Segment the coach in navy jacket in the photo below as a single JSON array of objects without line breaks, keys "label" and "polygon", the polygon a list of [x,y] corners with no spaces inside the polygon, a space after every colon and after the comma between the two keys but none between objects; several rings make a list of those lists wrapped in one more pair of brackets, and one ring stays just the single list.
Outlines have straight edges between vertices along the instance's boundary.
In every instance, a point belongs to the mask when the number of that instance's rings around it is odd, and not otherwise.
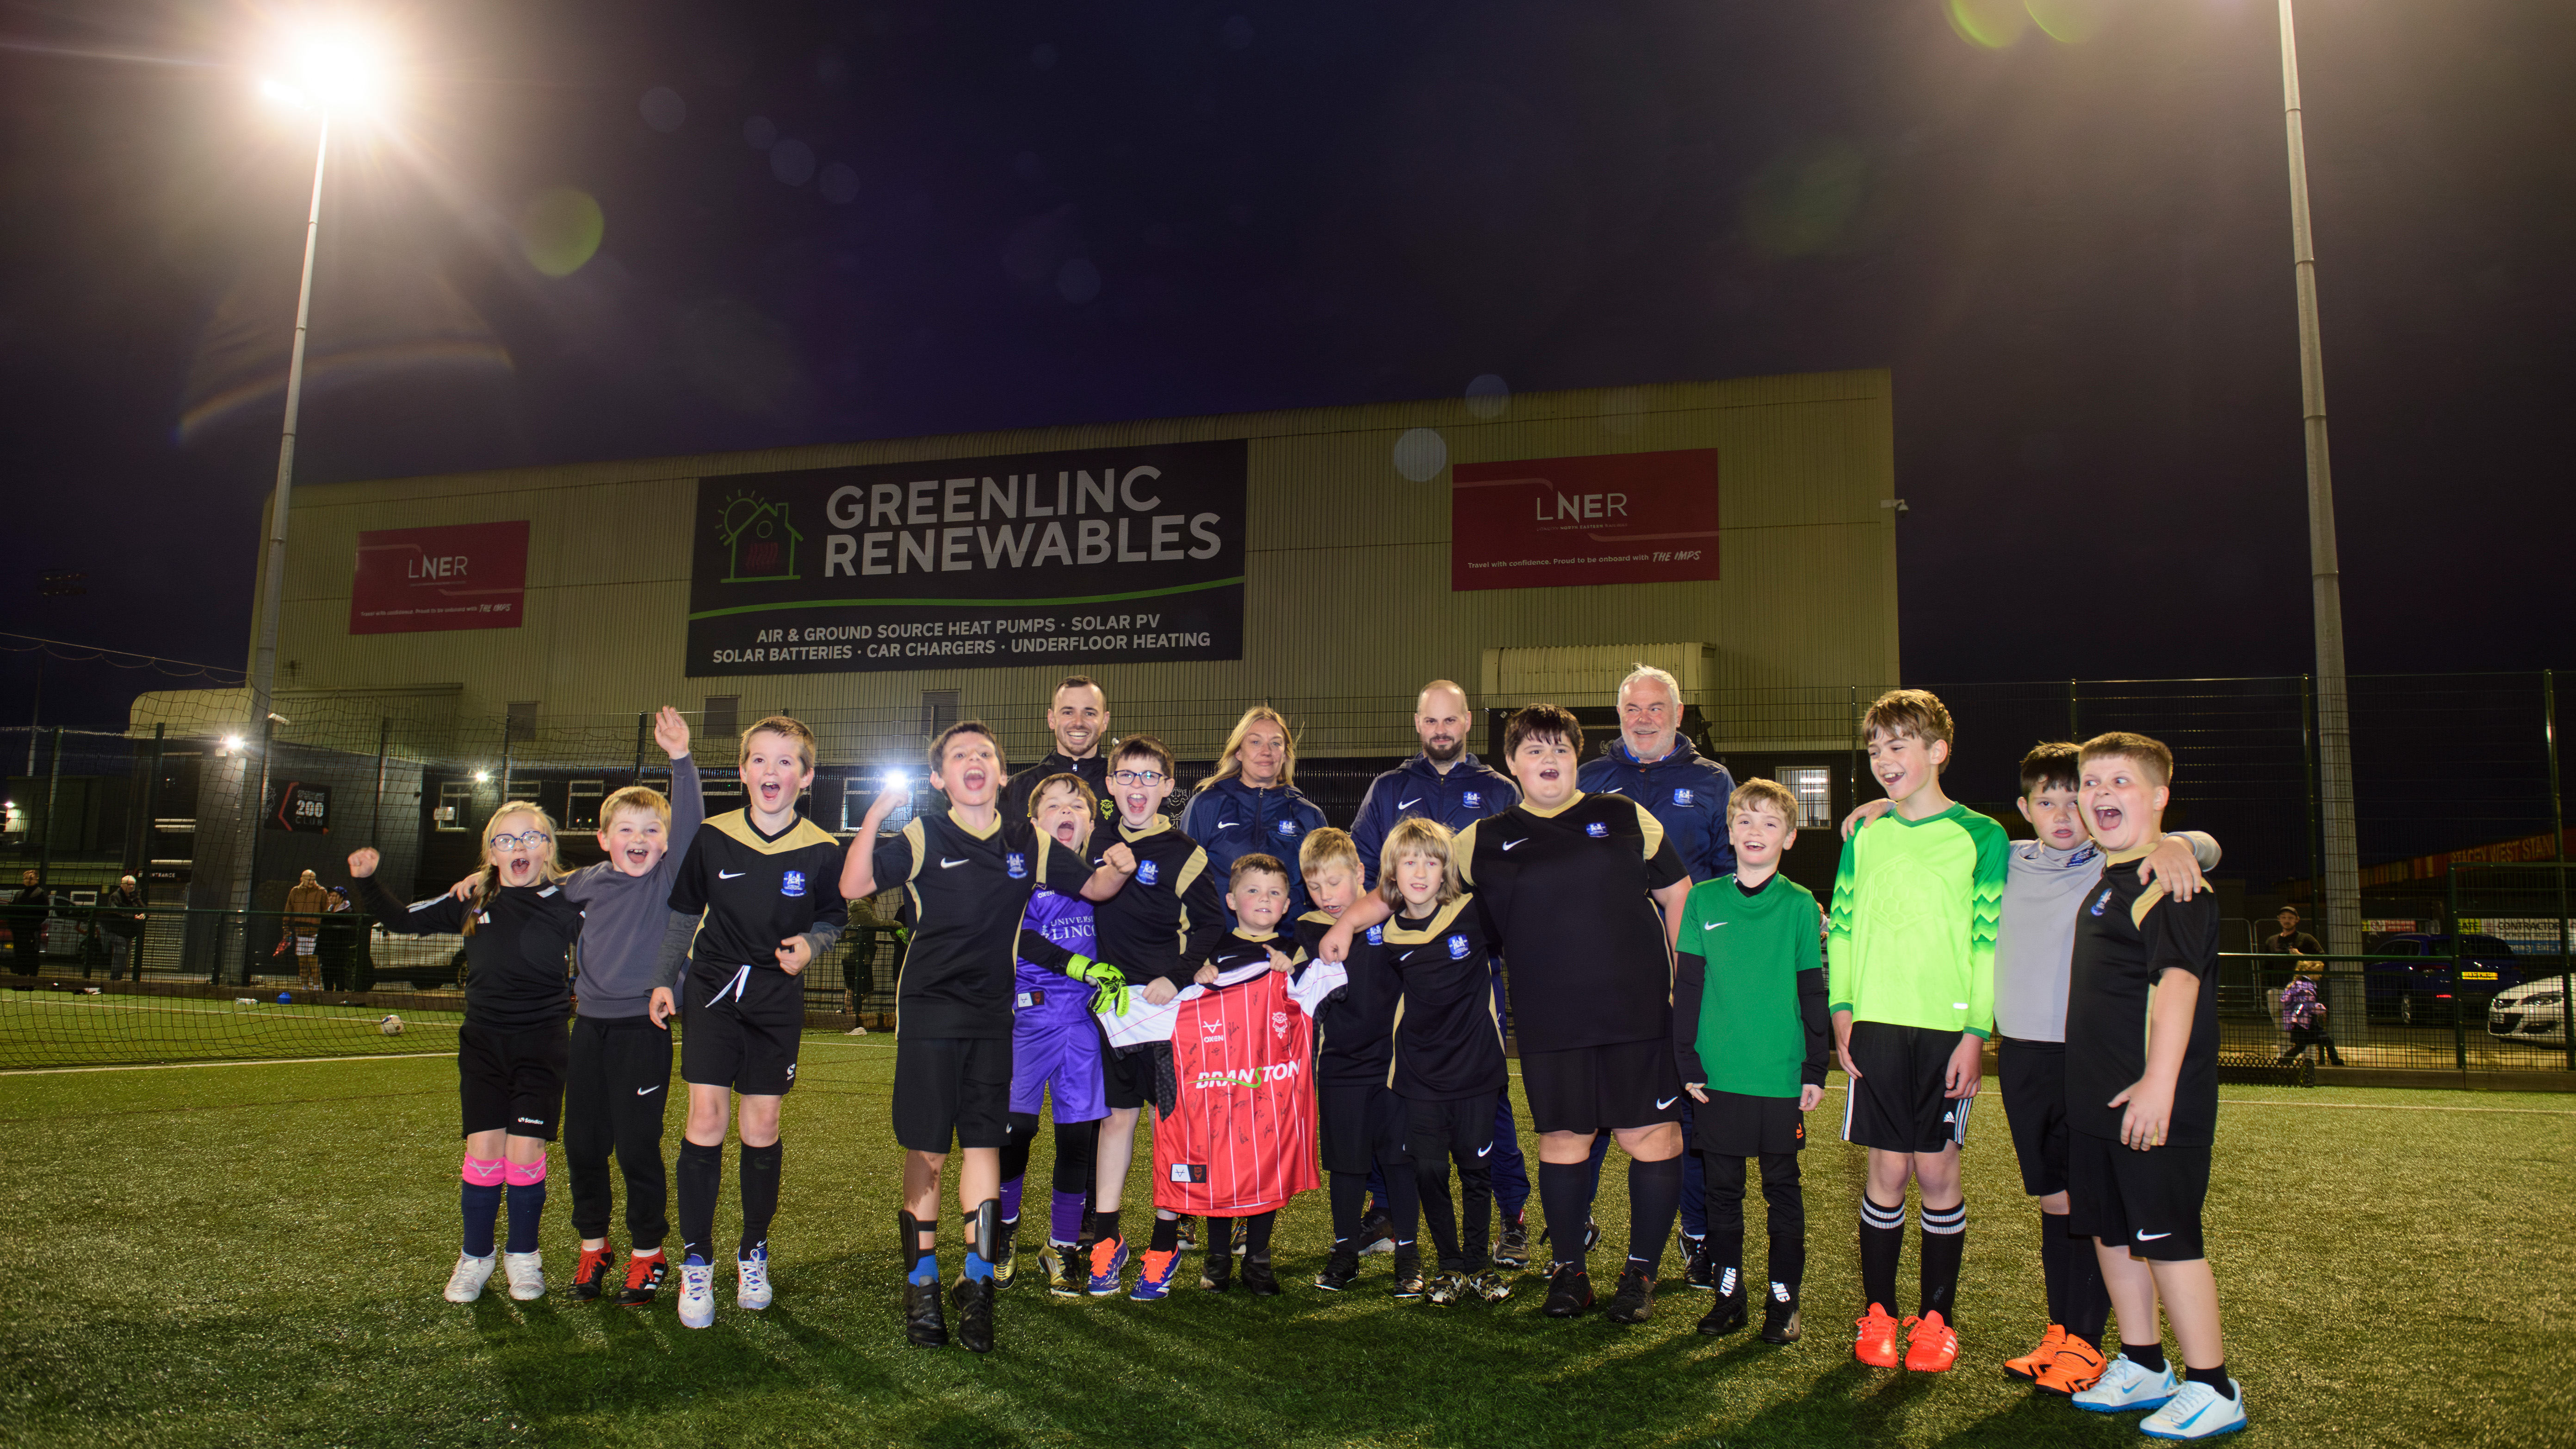
[{"label": "coach in navy jacket", "polygon": [[[1309,907],[1298,856],[1307,833],[1329,824],[1324,812],[1293,785],[1294,743],[1283,718],[1265,705],[1246,711],[1219,759],[1217,773],[1194,792],[1180,820],[1180,831],[1205,849],[1211,871],[1221,892],[1226,889],[1235,860],[1247,854],[1266,853],[1280,859],[1286,869],[1290,887],[1289,922]],[[1226,914],[1229,929],[1236,924],[1230,910]]]},{"label": "coach in navy jacket", "polygon": [[1668,839],[1695,881],[1715,880],[1733,872],[1735,862],[1725,811],[1735,783],[1727,770],[1703,757],[1678,732],[1680,705],[1669,674],[1640,668],[1620,689],[1621,736],[1602,754],[1584,763],[1578,771],[1578,787],[1588,793],[1621,793],[1644,807],[1663,825]]},{"label": "coach in navy jacket", "polygon": [[1472,752],[1455,753],[1445,774],[1425,753],[1418,753],[1401,767],[1381,773],[1372,781],[1359,807],[1351,831],[1369,888],[1377,885],[1380,853],[1387,836],[1399,821],[1416,815],[1438,822],[1455,833],[1471,823],[1497,814],[1519,802],[1518,788],[1506,775],[1482,764]]}]

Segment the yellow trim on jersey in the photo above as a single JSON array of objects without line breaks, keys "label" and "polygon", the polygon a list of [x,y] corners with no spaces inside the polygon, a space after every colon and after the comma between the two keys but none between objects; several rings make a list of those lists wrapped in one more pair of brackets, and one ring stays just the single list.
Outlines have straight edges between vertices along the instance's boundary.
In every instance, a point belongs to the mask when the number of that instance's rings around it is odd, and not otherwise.
[{"label": "yellow trim on jersey", "polygon": [[1451,857],[1458,870],[1462,883],[1473,886],[1472,865],[1474,859],[1477,829],[1482,822],[1481,818],[1453,834],[1451,845]]},{"label": "yellow trim on jersey", "polygon": [[1192,883],[1208,869],[1208,858],[1203,848],[1195,850],[1176,875],[1172,888],[1176,897],[1185,894]]},{"label": "yellow trim on jersey", "polygon": [[1120,833],[1122,838],[1129,841],[1140,839],[1170,830],[1171,826],[1168,819],[1157,813],[1146,827],[1138,828],[1130,828],[1121,816],[1118,823]]},{"label": "yellow trim on jersey", "polygon": [[1279,938],[1276,932],[1272,931],[1253,932],[1245,929],[1239,925],[1233,934],[1246,941],[1257,943],[1267,942]]},{"label": "yellow trim on jersey", "polygon": [[1001,830],[1001,817],[998,810],[992,822],[986,829],[978,830],[969,824],[960,816],[956,807],[952,805],[946,813],[948,821],[969,835],[979,840],[990,840]]},{"label": "yellow trim on jersey", "polygon": [[1573,808],[1587,798],[1587,792],[1577,789],[1564,804],[1551,808],[1542,808],[1530,803],[1525,792],[1515,808],[1539,818],[1552,818]]},{"label": "yellow trim on jersey", "polygon": [[2134,902],[2130,912],[2133,926],[2142,929],[2144,920],[2153,907],[2167,896],[2166,884],[2160,879],[2151,883]]},{"label": "yellow trim on jersey", "polygon": [[[920,817],[908,822],[900,833],[912,850],[912,863],[905,873],[904,880],[909,882],[917,878],[927,858],[926,828]],[[918,913],[918,900],[914,904]]]},{"label": "yellow trim on jersey", "polygon": [[1401,915],[1390,918],[1383,933],[1383,939],[1391,944],[1413,945],[1424,944],[1445,932],[1458,915],[1473,899],[1472,894],[1463,894],[1441,907],[1424,927],[1409,930],[1398,924],[1404,919]]},{"label": "yellow trim on jersey", "polygon": [[703,822],[739,843],[761,854],[779,854],[820,844],[838,849],[841,842],[807,818],[799,817],[794,825],[774,840],[764,839],[750,823],[747,807],[727,812]]},{"label": "yellow trim on jersey", "polygon": [[1642,857],[1651,861],[1663,842],[1665,830],[1659,819],[1640,803],[1629,797],[1622,796],[1636,809],[1643,838],[1642,845]]}]

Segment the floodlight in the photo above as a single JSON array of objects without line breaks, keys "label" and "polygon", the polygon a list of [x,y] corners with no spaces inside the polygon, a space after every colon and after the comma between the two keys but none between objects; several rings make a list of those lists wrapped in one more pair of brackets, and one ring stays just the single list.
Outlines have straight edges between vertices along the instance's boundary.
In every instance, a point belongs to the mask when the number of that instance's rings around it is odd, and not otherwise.
[{"label": "floodlight", "polygon": [[473,780],[479,784],[488,783],[490,779],[489,771],[479,770],[474,773]]},{"label": "floodlight", "polygon": [[226,752],[236,751],[242,748],[244,742],[242,737],[238,735],[228,735],[223,738],[222,747]]}]

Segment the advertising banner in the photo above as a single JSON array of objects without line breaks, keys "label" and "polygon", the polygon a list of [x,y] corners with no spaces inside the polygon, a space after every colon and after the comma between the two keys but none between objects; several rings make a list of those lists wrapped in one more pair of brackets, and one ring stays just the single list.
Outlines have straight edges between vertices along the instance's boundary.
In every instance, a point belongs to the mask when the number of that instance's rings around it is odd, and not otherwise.
[{"label": "advertising banner", "polygon": [[1456,465],[1452,471],[1452,591],[1677,581],[1709,581],[1719,578],[1719,467],[1716,449],[1692,450]]},{"label": "advertising banner", "polygon": [[361,532],[358,537],[349,625],[352,635],[521,627],[529,523],[517,521]]},{"label": "advertising banner", "polygon": [[1247,444],[1230,440],[703,478],[698,485],[685,671],[693,676],[1240,659]]},{"label": "advertising banner", "polygon": [[274,805],[264,822],[265,828],[293,833],[330,834],[330,786],[287,780],[278,790]]}]

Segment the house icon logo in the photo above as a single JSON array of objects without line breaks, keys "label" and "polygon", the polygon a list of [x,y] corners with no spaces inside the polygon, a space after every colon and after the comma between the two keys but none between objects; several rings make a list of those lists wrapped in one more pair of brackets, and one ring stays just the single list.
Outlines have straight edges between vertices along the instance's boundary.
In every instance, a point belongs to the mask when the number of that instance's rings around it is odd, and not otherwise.
[{"label": "house icon logo", "polygon": [[732,494],[725,501],[716,523],[717,540],[727,551],[726,583],[797,581],[797,549],[803,535],[790,522],[788,503],[770,501],[759,494],[745,491]]}]

